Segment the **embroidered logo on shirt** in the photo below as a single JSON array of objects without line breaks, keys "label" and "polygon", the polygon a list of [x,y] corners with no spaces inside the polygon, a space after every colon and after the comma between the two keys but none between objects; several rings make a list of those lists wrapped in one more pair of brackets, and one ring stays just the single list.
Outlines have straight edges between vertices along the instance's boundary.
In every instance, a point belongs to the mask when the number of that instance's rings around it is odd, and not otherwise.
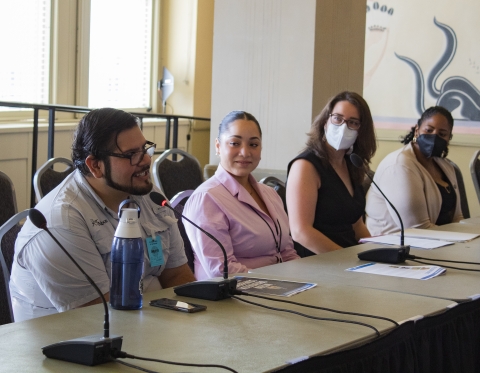
[{"label": "embroidered logo on shirt", "polygon": [[107,223],[108,221],[105,219],[104,221],[100,221],[97,219],[90,219],[90,220],[92,224],[92,226],[101,226]]}]

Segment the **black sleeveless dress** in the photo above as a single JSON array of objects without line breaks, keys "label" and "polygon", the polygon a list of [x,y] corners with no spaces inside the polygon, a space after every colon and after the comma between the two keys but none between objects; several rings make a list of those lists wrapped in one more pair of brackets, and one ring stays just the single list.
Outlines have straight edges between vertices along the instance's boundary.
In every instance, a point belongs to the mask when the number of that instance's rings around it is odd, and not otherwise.
[{"label": "black sleeveless dress", "polygon": [[[344,247],[354,246],[358,243],[355,237],[355,233],[352,226],[364,213],[366,201],[364,191],[362,185],[353,185],[354,189],[353,198],[341,179],[329,163],[326,168],[322,163],[319,157],[317,157],[313,151],[305,151],[298,156],[289,163],[287,171],[287,176],[291,166],[297,159],[304,159],[312,163],[320,176],[321,182],[321,186],[318,192],[317,202],[313,227],[318,230],[338,245]],[[295,242],[295,247],[300,256],[307,256],[314,255],[314,253]]]}]

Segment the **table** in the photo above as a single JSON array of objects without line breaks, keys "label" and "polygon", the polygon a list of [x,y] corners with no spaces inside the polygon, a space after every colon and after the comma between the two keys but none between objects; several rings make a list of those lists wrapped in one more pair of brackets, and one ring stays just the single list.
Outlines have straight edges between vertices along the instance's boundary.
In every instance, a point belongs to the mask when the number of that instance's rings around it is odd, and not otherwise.
[{"label": "table", "polygon": [[[266,275],[286,277],[298,281],[312,281],[320,284],[331,282],[346,285],[385,290],[400,293],[412,294],[451,300],[457,302],[467,302],[480,295],[480,272],[469,272],[452,269],[448,269],[445,275],[436,277],[427,281],[344,271],[348,268],[354,267],[366,262],[358,259],[357,254],[363,251],[386,246],[372,243],[368,243],[310,257],[253,270],[250,272],[260,275]],[[456,244],[432,250],[411,249],[410,253],[417,256],[441,259],[447,259],[480,262],[480,237],[470,242]],[[466,231],[479,228],[465,224],[459,224]],[[406,265],[421,265],[408,260]],[[458,267],[471,267],[473,266],[451,264]],[[442,265],[439,261],[437,265]]]},{"label": "table", "polygon": [[[181,297],[177,297],[171,288],[145,294],[143,309],[136,311],[125,311],[111,310],[111,334],[124,335],[122,350],[134,355],[176,361],[226,365],[240,372],[255,372],[268,371],[284,365],[286,361],[300,357],[327,353],[362,344],[373,339],[375,333],[370,329],[357,325],[311,320],[295,315],[267,310],[232,299],[215,302]],[[103,305],[96,305],[27,321],[0,326],[0,372],[94,372],[138,372],[131,368],[112,362],[92,368],[61,361],[44,358],[40,347],[53,343],[102,332]],[[420,315],[432,315],[444,312],[452,301],[321,282],[317,287],[289,298],[296,301],[350,311],[374,314],[391,318],[399,322]],[[204,312],[190,314],[151,307],[147,301],[161,297],[175,298],[206,305],[208,309]],[[168,372],[221,372],[225,370],[188,368],[127,359],[127,362],[157,371]],[[344,318],[366,322],[375,326],[383,333],[392,329],[393,325],[386,321],[338,315],[323,311],[300,309],[305,313],[326,317]],[[259,302],[282,308],[282,303],[259,300]],[[295,308],[285,304],[284,308]]]},{"label": "table", "polygon": [[[398,294],[412,294],[460,302],[468,309],[459,316],[460,308],[448,311],[442,319],[421,320],[416,324],[413,332],[416,352],[415,360],[420,372],[478,372],[480,368],[480,359],[478,353],[480,349],[480,273],[448,269],[445,275],[436,277],[425,281],[345,271],[345,269],[359,265],[366,262],[358,260],[357,253],[383,245],[369,243],[276,265],[252,270],[258,277],[269,276],[289,277],[293,280],[302,281],[307,280],[317,282],[321,285],[328,283],[334,283],[358,287],[386,290]],[[432,250],[411,249],[411,254],[423,257],[480,262],[480,237],[468,242],[455,244]],[[441,230],[474,233],[478,233],[480,227],[474,225],[457,223],[435,228]],[[411,266],[417,263],[406,261]],[[452,266],[463,266],[457,263]]]},{"label": "table", "polygon": [[465,224],[475,224],[480,225],[480,215],[479,217],[475,217],[461,220],[460,223]]},{"label": "table", "polygon": [[[478,222],[474,219],[480,219],[480,218],[470,218],[458,223],[452,223],[434,227],[430,230],[459,232],[480,234],[480,221]],[[480,245],[477,239],[472,241]]]}]

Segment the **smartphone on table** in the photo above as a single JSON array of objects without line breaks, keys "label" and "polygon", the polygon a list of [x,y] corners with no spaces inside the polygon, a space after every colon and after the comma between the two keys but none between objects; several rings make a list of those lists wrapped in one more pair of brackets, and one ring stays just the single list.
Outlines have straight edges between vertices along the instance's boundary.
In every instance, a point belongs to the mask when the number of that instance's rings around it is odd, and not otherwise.
[{"label": "smartphone on table", "polygon": [[150,301],[149,305],[162,308],[170,309],[183,312],[192,313],[201,311],[206,310],[207,307],[203,305],[189,303],[172,299],[164,298],[160,298],[162,299],[157,299]]}]

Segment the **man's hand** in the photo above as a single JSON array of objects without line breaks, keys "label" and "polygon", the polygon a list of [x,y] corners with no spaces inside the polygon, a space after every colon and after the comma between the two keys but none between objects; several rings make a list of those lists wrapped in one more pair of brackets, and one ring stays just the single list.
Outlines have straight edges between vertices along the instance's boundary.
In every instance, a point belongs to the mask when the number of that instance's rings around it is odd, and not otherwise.
[{"label": "man's hand", "polygon": [[195,281],[195,278],[190,268],[186,262],[184,265],[178,267],[172,268],[168,268],[164,269],[160,276],[158,277],[162,288],[166,288],[184,284]]},{"label": "man's hand", "polygon": [[[102,304],[103,302],[101,298],[99,297],[91,301],[80,306],[78,307],[86,307],[92,305],[98,304]],[[108,304],[109,300],[109,291],[108,293],[104,294],[105,299]]]}]

